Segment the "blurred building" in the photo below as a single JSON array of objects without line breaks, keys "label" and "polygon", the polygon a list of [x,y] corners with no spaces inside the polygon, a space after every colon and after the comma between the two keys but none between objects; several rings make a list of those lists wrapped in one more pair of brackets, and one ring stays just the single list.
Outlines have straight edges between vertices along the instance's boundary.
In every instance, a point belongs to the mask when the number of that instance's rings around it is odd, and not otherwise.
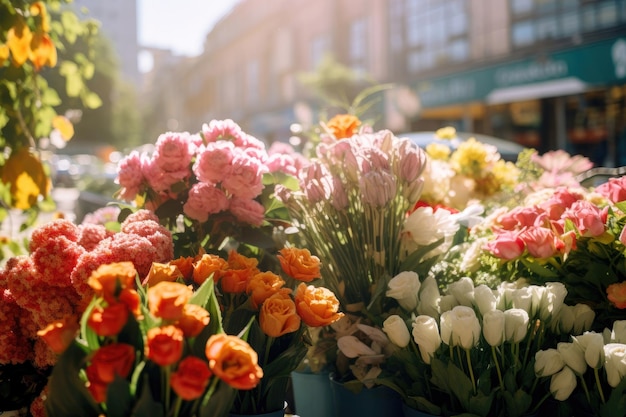
[{"label": "blurred building", "polygon": [[88,16],[98,20],[101,24],[100,28],[103,34],[111,41],[113,48],[119,59],[121,71],[126,80],[136,86],[140,85],[141,79],[138,67],[138,57],[139,51],[137,21],[137,0],[73,0],[74,7],[79,11],[82,6],[88,10]]},{"label": "blurred building", "polygon": [[401,87],[386,93],[380,126],[397,131],[432,130],[449,124],[461,130],[496,135],[543,151],[559,148],[587,155],[597,163],[624,163],[617,156],[626,155],[625,118],[626,74],[626,0],[316,0],[242,0],[207,35],[204,54],[183,74],[186,118],[191,130],[198,130],[201,123],[214,118],[232,118],[250,132],[269,141],[285,139],[289,125],[307,115],[305,103],[311,103],[314,97],[297,82],[298,73],[314,70],[326,52],[332,53],[336,60],[359,72],[365,72],[381,83],[394,83]]}]

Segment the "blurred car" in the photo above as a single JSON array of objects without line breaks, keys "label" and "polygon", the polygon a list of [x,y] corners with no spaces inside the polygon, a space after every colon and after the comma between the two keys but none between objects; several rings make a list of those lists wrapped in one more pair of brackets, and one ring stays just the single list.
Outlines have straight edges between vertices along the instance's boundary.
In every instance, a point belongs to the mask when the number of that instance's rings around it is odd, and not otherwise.
[{"label": "blurred car", "polygon": [[455,137],[448,139],[442,139],[433,131],[421,131],[417,132],[413,132],[400,134],[396,135],[401,138],[407,138],[424,150],[428,144],[437,143],[449,146],[454,150],[461,143],[472,137],[482,143],[495,146],[502,158],[507,161],[516,162],[519,153],[525,149],[522,145],[503,139],[487,135],[464,132],[455,132]]}]

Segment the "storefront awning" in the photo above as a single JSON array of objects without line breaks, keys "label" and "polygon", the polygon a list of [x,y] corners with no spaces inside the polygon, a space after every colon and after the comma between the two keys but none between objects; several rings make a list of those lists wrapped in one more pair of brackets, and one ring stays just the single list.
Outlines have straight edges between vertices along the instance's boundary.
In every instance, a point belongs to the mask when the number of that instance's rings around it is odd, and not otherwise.
[{"label": "storefront awning", "polygon": [[585,91],[589,86],[574,76],[561,79],[511,87],[495,89],[487,95],[485,101],[489,104],[498,104],[553,97],[577,94]]}]

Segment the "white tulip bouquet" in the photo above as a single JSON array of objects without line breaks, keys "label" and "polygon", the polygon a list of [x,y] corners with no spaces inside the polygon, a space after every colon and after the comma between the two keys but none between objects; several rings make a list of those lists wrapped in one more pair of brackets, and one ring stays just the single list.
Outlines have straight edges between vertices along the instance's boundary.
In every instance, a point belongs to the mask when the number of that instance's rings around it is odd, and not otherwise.
[{"label": "white tulip bouquet", "polygon": [[[502,283],[494,291],[484,284],[475,286],[471,278],[463,278],[450,284],[442,294],[434,277],[429,276],[420,284],[415,284],[416,303],[406,305],[402,314],[392,315],[385,320],[383,329],[398,348],[389,361],[398,361],[400,371],[386,383],[402,395],[406,406],[436,415],[453,415],[464,413],[479,416],[497,416],[518,417],[536,412],[551,395],[558,401],[566,383],[560,379],[549,384],[548,376],[537,363],[536,353],[569,338],[569,334],[579,334],[589,329],[594,317],[593,311],[585,305],[569,306],[563,303],[567,292],[562,283],[548,283],[543,286],[529,285],[522,280],[512,283]],[[389,288],[394,287],[394,280],[407,279],[398,275],[390,281]]]}]

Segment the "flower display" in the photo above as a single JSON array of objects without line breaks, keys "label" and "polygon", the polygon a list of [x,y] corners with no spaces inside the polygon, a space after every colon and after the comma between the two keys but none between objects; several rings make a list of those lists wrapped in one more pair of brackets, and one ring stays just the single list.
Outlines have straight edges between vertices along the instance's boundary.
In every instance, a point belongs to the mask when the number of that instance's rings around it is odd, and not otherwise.
[{"label": "flower display", "polygon": [[[142,277],[131,262],[119,262],[100,265],[89,277],[88,283],[94,292],[93,299],[83,314],[79,335],[65,344],[66,339],[59,340],[60,332],[55,329],[64,327],[64,322],[54,322],[38,334],[51,346],[65,346],[60,352],[59,360],[51,375],[45,403],[47,416],[86,415],[152,415],[156,413],[173,416],[218,415],[227,414],[236,390],[250,390],[257,386],[263,376],[256,352],[241,338],[224,334],[221,322],[220,309],[215,297],[213,281],[209,275],[201,286],[194,288],[181,276],[175,281],[162,281],[152,286],[137,286]],[[76,333],[77,328],[70,328],[72,335]]]},{"label": "flower display", "polygon": [[330,325],[344,317],[339,310],[339,302],[333,293],[323,286],[313,284],[321,278],[321,261],[307,250],[289,246],[279,250],[278,257],[281,268],[278,272],[260,270],[257,259],[244,256],[234,251],[230,252],[226,258],[208,254],[202,255],[195,264],[195,268],[211,272],[218,294],[217,299],[222,311],[224,328],[227,334],[245,334],[245,339],[257,353],[264,375],[259,384],[248,392],[242,391],[236,394],[232,411],[238,414],[252,414],[279,410],[283,407],[290,374],[304,358],[310,343],[308,333],[309,329]]},{"label": "flower display", "polygon": [[[522,416],[536,412],[550,394],[557,400],[563,401],[576,386],[576,371],[563,371],[565,362],[574,364],[579,358],[573,351],[567,353],[566,348],[570,346],[578,349],[578,345],[561,342],[575,331],[573,327],[574,320],[564,320],[564,311],[571,307],[564,303],[567,291],[562,283],[549,283],[543,286],[531,285],[524,281],[502,283],[494,290],[483,284],[475,285],[470,278],[465,277],[451,284],[441,293],[432,274],[423,281],[423,290],[418,292],[418,304],[410,309],[405,309],[387,318],[384,329],[396,348],[388,360],[397,372],[387,378],[387,385],[397,390],[409,407],[437,415],[455,415],[461,413],[482,416]],[[580,333],[590,330],[591,324],[588,320]],[[582,309],[591,310],[582,304]]]},{"label": "flower display", "polygon": [[200,248],[211,250],[222,248],[231,239],[258,247],[274,247],[272,236],[273,224],[281,218],[278,208],[272,206],[271,194],[274,188],[267,186],[278,182],[279,173],[293,173],[299,166],[301,158],[285,146],[266,150],[264,142],[246,133],[232,120],[215,120],[203,125],[200,133],[178,132],[165,132],[157,138],[153,153],[133,151],[121,160],[118,166],[117,183],[121,186],[117,196],[122,200],[134,203],[136,207],[152,210],[173,234],[177,256],[199,253]]}]

